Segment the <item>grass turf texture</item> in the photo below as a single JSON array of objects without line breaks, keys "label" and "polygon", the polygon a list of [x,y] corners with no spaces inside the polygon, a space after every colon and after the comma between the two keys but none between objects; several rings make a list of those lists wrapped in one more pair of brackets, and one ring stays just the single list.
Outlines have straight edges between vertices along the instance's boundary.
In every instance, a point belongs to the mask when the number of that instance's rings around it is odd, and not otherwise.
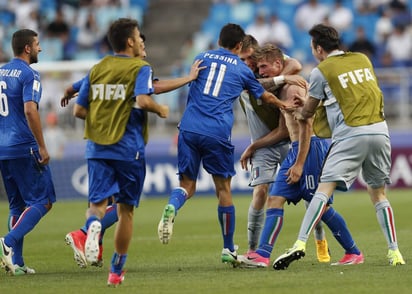
[{"label": "grass turf texture", "polygon": [[[268,293],[410,293],[412,271],[408,262],[412,262],[410,209],[412,204],[411,191],[401,190],[388,192],[395,214],[399,245],[407,264],[396,268],[388,266],[386,242],[378,226],[374,209],[366,192],[336,194],[334,206],[345,218],[357,244],[365,256],[365,264],[352,266],[333,266],[317,263],[313,235],[308,242],[305,258],[293,263],[286,271],[274,271],[271,266],[267,269],[245,269],[233,268],[220,262],[222,243],[217,217],[217,200],[213,197],[195,197],[188,201],[176,218],[172,240],[168,245],[162,245],[157,239],[157,225],[167,198],[143,199],[140,206],[135,212],[134,235],[127,260],[125,282],[116,289],[107,288],[106,283],[110,261],[113,250],[113,227],[106,231],[103,254],[105,265],[101,268],[89,267],[85,269],[79,269],[73,260],[71,247],[65,245],[64,239],[65,233],[83,226],[86,202],[58,202],[50,212],[26,238],[25,247],[25,262],[37,271],[36,275],[14,277],[0,274],[0,293],[108,293],[114,291],[118,293]],[[295,241],[304,211],[304,206],[302,202],[297,206],[286,206],[284,225],[272,254],[271,262]],[[239,252],[244,253],[247,248],[246,222],[250,196],[234,196],[237,216],[235,241],[240,247]],[[326,227],[326,232],[333,262],[339,260],[344,253]],[[6,234],[7,202],[0,202],[1,223],[0,236]]]}]

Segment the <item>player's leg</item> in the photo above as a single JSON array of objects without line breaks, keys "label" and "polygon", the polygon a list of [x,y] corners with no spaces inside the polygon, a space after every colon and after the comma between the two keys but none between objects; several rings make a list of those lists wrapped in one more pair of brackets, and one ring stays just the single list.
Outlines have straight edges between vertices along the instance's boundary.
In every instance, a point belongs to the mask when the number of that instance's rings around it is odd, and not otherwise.
[{"label": "player's leg", "polygon": [[[317,258],[319,262],[323,262],[325,263],[330,262],[330,252],[323,225],[323,221],[319,221],[316,225],[313,232],[316,248]],[[309,203],[308,201],[304,201],[306,209],[308,207]]]},{"label": "player's leg", "polygon": [[252,200],[248,210],[248,221],[247,225],[248,243],[249,247],[247,252],[253,254],[259,244],[259,239],[265,220],[265,206],[267,199],[269,185],[274,182],[279,165],[287,156],[289,149],[289,142],[281,142],[273,146],[258,149],[254,153],[251,159],[250,176],[249,186],[253,186]]},{"label": "player's leg", "polygon": [[375,208],[377,219],[388,245],[388,254],[389,264],[394,266],[406,264],[399,250],[396,233],[394,212],[386,195],[385,186],[390,183],[390,178],[391,160],[390,153],[391,147],[389,138],[386,136],[369,136],[367,143],[368,143],[368,151],[363,165],[362,174],[364,179],[368,186],[368,191],[371,200]]},{"label": "player's leg", "polygon": [[162,244],[168,244],[172,236],[174,223],[178,210],[182,207],[186,201],[194,195],[196,187],[196,181],[200,166],[201,158],[197,148],[198,134],[188,133],[180,131],[178,139],[178,159],[179,181],[180,185],[172,190],[167,203],[162,212],[161,218],[158,225],[158,235],[159,239]]},{"label": "player's leg", "polygon": [[119,191],[114,194],[116,204],[119,218],[115,228],[114,241],[114,252],[111,261],[110,271],[107,282],[108,285],[115,287],[123,282],[125,273],[124,268],[127,259],[128,251],[133,234],[133,227],[134,207],[138,207],[140,202],[140,198],[143,190],[143,186],[146,173],[145,161],[141,159],[129,162],[127,161],[117,161],[111,164],[116,172],[116,182],[118,183]]},{"label": "player's leg", "polygon": [[[56,199],[49,166],[44,166],[39,170],[37,162],[33,163],[34,157],[11,160],[2,163],[2,172],[5,182],[5,186],[9,197],[10,207],[14,207],[13,202],[19,199],[12,200],[9,195],[21,195],[20,202],[24,201],[26,207],[19,217],[17,222],[13,226],[9,232],[2,239],[2,243],[12,250],[17,247],[17,252],[22,251],[24,237],[35,227],[40,220],[51,208]],[[7,263],[5,267],[13,274],[17,273],[10,254],[6,261],[2,253],[2,261]],[[20,255],[21,259],[19,262],[23,262],[21,253]],[[10,189],[14,186],[13,191]]]},{"label": "player's leg", "polygon": [[124,271],[123,269],[127,259],[127,255],[129,246],[133,233],[133,215],[134,209],[133,205],[126,204],[122,203],[118,203],[118,211],[119,219],[116,225],[115,232],[115,243],[114,247],[115,251],[112,257],[110,271],[107,284],[110,286],[116,286],[122,283],[124,279]]},{"label": "player's leg", "polygon": [[264,226],[260,238],[260,242],[258,247],[255,253],[244,256],[239,256],[240,263],[248,267],[267,267],[270,262],[270,257],[274,247],[276,241],[281,231],[283,224],[283,219],[284,211],[283,207],[286,200],[284,197],[278,196],[269,196],[267,204],[266,215]]},{"label": "player's leg", "polygon": [[343,217],[331,206],[327,206],[326,210],[322,217],[322,221],[328,226],[331,231],[333,235],[345,251],[343,258],[337,262],[331,265],[344,265],[359,264],[363,263],[364,259],[363,255],[360,251],[352,237],[352,236]]},{"label": "player's leg", "polygon": [[405,264],[403,257],[399,250],[398,245],[396,232],[395,221],[394,213],[389,201],[387,200],[385,191],[384,187],[379,188],[375,189],[368,187],[368,191],[370,195],[372,201],[375,207],[377,219],[388,245],[388,256],[389,264],[394,266],[401,265]]},{"label": "player's leg", "polygon": [[266,200],[267,200],[268,184],[260,184],[253,188],[252,200],[249,207],[248,212],[247,232],[248,238],[248,243],[249,247],[248,249],[248,253],[253,253],[257,248],[259,240],[260,235],[264,224],[265,218],[265,211],[264,211]]},{"label": "player's leg", "polygon": [[231,192],[230,187],[231,178],[225,178],[213,175],[213,179],[216,189],[216,193],[218,200],[218,218],[221,229],[221,232],[223,240],[223,248],[221,256],[222,262],[231,264],[234,266],[238,266],[237,255],[237,249],[234,243],[235,219],[235,207],[233,204]]}]

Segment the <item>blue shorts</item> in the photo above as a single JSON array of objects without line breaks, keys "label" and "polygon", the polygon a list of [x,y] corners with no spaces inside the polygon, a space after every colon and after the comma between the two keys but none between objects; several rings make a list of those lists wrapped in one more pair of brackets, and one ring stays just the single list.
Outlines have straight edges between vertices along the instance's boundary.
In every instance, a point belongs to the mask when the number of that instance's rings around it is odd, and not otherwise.
[{"label": "blue shorts", "polygon": [[[293,142],[286,158],[282,163],[275,182],[272,186],[269,195],[272,196],[280,196],[285,197],[289,205],[290,203],[297,204],[302,199],[310,202],[313,196],[316,191],[324,160],[329,149],[329,145],[327,141],[316,137],[311,137],[310,148],[303,168],[303,172],[299,182],[293,184],[289,184],[286,182],[287,176],[286,174],[290,167],[295,163],[298,151],[298,142]],[[332,204],[334,198],[330,197],[328,204]]]},{"label": "blue shorts", "polygon": [[145,160],[141,158],[137,160],[129,161],[102,159],[87,159],[88,167],[89,195],[88,198],[89,202],[94,203],[98,203],[114,195],[115,203],[124,203],[138,207],[143,188],[146,172]]},{"label": "blue shorts", "polygon": [[11,212],[19,213],[27,207],[37,204],[46,205],[56,202],[56,197],[50,169],[48,165],[40,166],[37,160],[39,156],[36,150],[33,155],[29,157],[3,160],[0,161],[0,168],[9,203],[9,208]]},{"label": "blue shorts", "polygon": [[197,180],[201,162],[203,163],[203,167],[209,174],[225,178],[233,177],[236,173],[234,167],[234,146],[229,142],[216,138],[198,134],[191,132],[180,131],[178,138],[178,169],[179,175],[183,174],[193,180]]}]

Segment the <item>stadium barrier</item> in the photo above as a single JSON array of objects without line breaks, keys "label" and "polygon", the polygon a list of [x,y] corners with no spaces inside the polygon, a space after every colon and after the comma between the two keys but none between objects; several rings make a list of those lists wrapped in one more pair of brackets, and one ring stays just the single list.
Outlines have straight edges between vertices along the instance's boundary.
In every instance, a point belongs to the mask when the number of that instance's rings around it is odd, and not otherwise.
[{"label": "stadium barrier", "polygon": [[[57,196],[59,200],[82,199],[87,199],[88,182],[87,173],[87,168],[85,159],[77,158],[79,159],[71,159],[55,160],[50,162],[50,166],[52,170]],[[176,163],[176,156],[172,155],[147,155],[147,171],[143,194],[147,197],[163,197],[168,196],[172,188],[178,186],[178,181]],[[412,188],[412,152],[411,148],[405,147],[395,148],[392,153],[393,161],[391,176],[392,184],[389,188]],[[233,194],[251,194],[252,188],[248,186],[249,173],[241,169],[239,161],[240,154],[238,154],[236,168],[237,175],[232,178],[232,188]],[[196,195],[215,195],[213,183],[211,176],[202,169],[197,182],[197,190]],[[353,186],[353,189],[364,189],[366,185],[360,177]]]}]

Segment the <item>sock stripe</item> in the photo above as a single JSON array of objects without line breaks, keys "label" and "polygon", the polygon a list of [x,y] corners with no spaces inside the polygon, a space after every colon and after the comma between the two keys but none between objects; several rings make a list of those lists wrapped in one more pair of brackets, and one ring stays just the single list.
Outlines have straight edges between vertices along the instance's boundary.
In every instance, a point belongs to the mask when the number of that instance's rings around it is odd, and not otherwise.
[{"label": "sock stripe", "polygon": [[28,208],[24,210],[17,221],[13,226],[12,228],[17,227],[21,222],[24,217],[32,208],[33,207],[28,207]]},{"label": "sock stripe", "polygon": [[275,241],[276,241],[277,237],[278,236],[283,224],[283,217],[278,217],[277,216],[276,221],[273,226],[271,232],[272,232],[270,236],[269,237],[269,241],[268,243],[272,245],[272,247]]},{"label": "sock stripe", "polygon": [[324,213],[322,213],[326,206],[326,204],[322,202],[320,202],[315,214],[313,218],[310,223],[306,232],[307,235],[309,235],[313,228],[320,220],[323,214]]},{"label": "sock stripe", "polygon": [[393,216],[393,212],[390,206],[388,207],[386,207],[382,210],[383,212],[384,217],[387,231],[387,233],[390,239],[390,243],[392,243],[396,242],[396,237],[394,221]]}]

